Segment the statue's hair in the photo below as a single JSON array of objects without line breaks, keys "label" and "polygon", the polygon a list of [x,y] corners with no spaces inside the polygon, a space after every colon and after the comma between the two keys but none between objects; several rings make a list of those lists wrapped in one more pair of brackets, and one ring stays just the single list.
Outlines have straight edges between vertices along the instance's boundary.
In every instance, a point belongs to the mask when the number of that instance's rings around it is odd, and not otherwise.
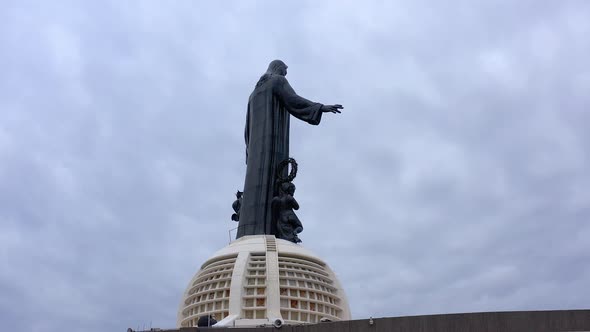
[{"label": "statue's hair", "polygon": [[256,85],[256,87],[258,87],[264,83],[267,80],[274,74],[279,74],[279,69],[283,67],[286,67],[286,65],[283,61],[276,59],[278,60],[275,60],[271,61],[266,72],[260,78]]}]

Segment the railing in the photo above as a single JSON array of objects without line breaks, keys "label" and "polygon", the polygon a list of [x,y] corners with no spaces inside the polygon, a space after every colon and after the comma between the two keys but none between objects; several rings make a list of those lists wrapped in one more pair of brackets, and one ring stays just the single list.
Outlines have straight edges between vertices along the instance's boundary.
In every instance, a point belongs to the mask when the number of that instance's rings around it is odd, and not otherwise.
[{"label": "railing", "polygon": [[[233,232],[239,229],[241,227],[250,226],[253,224],[247,224],[243,225],[240,225],[229,230],[228,229],[228,234],[229,242],[227,243],[232,244],[230,243],[234,241],[235,240],[231,240],[235,238],[236,237],[232,237],[232,232]],[[263,235],[265,234],[261,234],[259,235]],[[265,235],[269,235],[271,234],[267,234]]]},{"label": "railing", "polygon": [[[240,227],[242,226],[239,226],[234,228],[233,228],[228,231],[229,240],[228,244],[231,244],[232,240],[232,231],[236,231]],[[243,226],[245,225],[241,225]]]}]

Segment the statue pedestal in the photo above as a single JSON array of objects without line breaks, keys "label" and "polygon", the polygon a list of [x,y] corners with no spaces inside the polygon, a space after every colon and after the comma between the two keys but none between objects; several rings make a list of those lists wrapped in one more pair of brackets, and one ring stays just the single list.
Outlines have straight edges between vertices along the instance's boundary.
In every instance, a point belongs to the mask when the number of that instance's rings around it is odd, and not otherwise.
[{"label": "statue pedestal", "polygon": [[335,321],[351,319],[349,305],[344,292],[334,273],[324,261],[303,246],[268,235],[254,235],[241,237],[216,253],[204,263],[192,279],[183,295],[177,317],[177,327],[195,327],[200,316],[214,314],[218,322],[215,327],[249,327],[270,325],[317,323],[323,318]]}]

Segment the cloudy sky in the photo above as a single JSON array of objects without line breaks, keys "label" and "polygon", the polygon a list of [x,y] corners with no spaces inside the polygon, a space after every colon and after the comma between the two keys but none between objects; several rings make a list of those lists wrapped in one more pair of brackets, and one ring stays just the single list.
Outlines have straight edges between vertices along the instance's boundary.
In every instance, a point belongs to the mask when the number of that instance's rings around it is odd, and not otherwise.
[{"label": "cloudy sky", "polygon": [[493,1],[280,1],[20,1],[0,0],[0,321],[5,331],[123,331],[128,327],[174,327],[181,294],[200,264],[229,241],[228,230],[236,226],[229,218],[235,191],[242,188],[245,173],[243,131],[247,98],[269,61],[279,57],[289,65],[289,81],[299,94],[316,102],[344,104],[342,115],[327,114],[319,127],[292,120],[291,153],[298,161],[297,193],[304,245],[323,257],[338,274],[349,296],[354,318],[477,311],[590,308],[590,65],[590,3],[586,1],[501,0]]}]

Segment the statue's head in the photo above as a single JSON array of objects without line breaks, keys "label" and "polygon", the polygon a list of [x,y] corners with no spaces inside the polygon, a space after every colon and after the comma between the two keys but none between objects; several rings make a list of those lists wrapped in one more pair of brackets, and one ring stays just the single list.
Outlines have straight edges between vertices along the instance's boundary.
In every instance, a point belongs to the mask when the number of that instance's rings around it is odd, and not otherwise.
[{"label": "statue's head", "polygon": [[268,80],[273,75],[287,76],[287,66],[283,61],[279,60],[273,60],[269,65],[267,70],[265,74],[262,75],[256,85],[256,88],[260,86]]},{"label": "statue's head", "polygon": [[277,74],[282,76],[286,76],[287,74],[287,69],[288,67],[283,61],[279,60],[273,60],[269,65],[268,69],[267,70],[267,74]]},{"label": "statue's head", "polygon": [[281,190],[286,194],[293,196],[296,189],[295,185],[291,182],[283,182],[281,186]]},{"label": "statue's head", "polygon": [[236,196],[238,199],[242,197],[243,194],[244,193],[238,190],[236,194]]}]

